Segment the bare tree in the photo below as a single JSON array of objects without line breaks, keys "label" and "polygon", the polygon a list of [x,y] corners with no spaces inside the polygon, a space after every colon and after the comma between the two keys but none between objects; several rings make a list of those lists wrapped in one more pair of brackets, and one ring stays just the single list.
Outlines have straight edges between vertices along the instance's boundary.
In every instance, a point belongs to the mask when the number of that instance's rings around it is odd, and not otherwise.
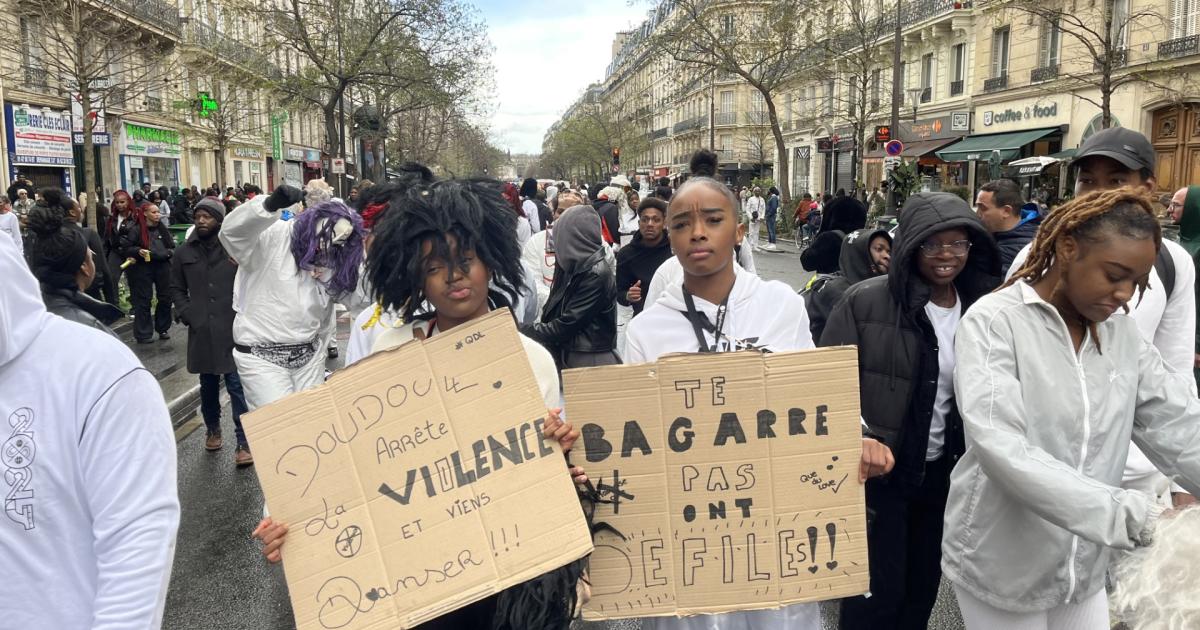
[{"label": "bare tree", "polygon": [[[178,75],[173,43],[160,32],[180,33],[178,10],[174,4],[153,0],[22,0],[11,5],[14,11],[0,19],[0,49],[8,59],[21,61],[6,73],[9,81],[34,90],[57,88],[71,93],[82,106],[84,190],[89,190],[96,178],[93,132],[98,113],[105,110],[122,110],[126,112],[162,112],[172,93],[170,78]],[[88,194],[85,215],[89,225],[97,225],[96,194]]]},{"label": "bare tree", "polygon": [[218,84],[211,95],[211,100],[206,102],[199,98],[177,101],[175,116],[180,122],[186,133],[199,140],[214,153],[217,167],[217,181],[233,183],[226,177],[224,157],[228,149],[239,143],[262,147],[270,133],[269,119],[259,92],[253,88],[234,88]]},{"label": "bare tree", "polygon": [[[1000,9],[1030,18],[1030,26],[1039,29],[1039,66],[1031,75],[1031,81],[1039,84],[1041,92],[1047,94],[1068,93],[1099,108],[1103,128],[1112,126],[1111,102],[1113,94],[1124,86],[1141,83],[1161,91],[1165,94],[1179,96],[1184,90],[1172,85],[1172,80],[1183,80],[1195,87],[1185,73],[1162,68],[1160,64],[1130,65],[1129,34],[1137,29],[1150,29],[1155,32],[1169,32],[1169,22],[1149,4],[1135,10],[1129,10],[1134,3],[1124,0],[1101,0],[1085,7],[1075,0],[1007,0]],[[1059,45],[1076,53],[1060,60]]]},{"label": "bare tree", "polygon": [[[675,0],[674,6],[655,29],[649,40],[651,45],[685,67],[700,71],[692,75],[698,80],[705,71],[722,75],[736,75],[763,96],[778,163],[777,172],[787,173],[789,158],[784,142],[777,106],[789,83],[798,73],[814,64],[818,60],[819,47],[815,38],[807,37],[805,25],[811,18],[812,3],[802,0],[767,0],[755,3],[747,3],[730,0]],[[791,198],[787,177],[779,177],[779,187],[785,201]]]},{"label": "bare tree", "polygon": [[612,98],[595,103],[583,103],[574,115],[566,120],[557,130],[546,139],[543,146],[544,164],[556,166],[558,175],[565,178],[571,172],[583,174],[593,181],[605,178],[609,173],[613,149],[619,149],[622,155],[635,156],[649,151],[650,139],[648,131],[634,115],[641,100],[639,95],[622,98]]},{"label": "bare tree", "polygon": [[873,122],[890,109],[891,96],[890,47],[882,47],[881,43],[893,37],[896,14],[879,14],[881,4],[868,0],[848,0],[839,6],[839,11],[828,16],[830,37],[823,39],[823,62],[811,66],[806,75],[823,86],[824,102],[817,104],[816,111],[823,111],[826,121],[841,120],[852,129],[855,145],[858,149],[854,170],[857,179],[862,178],[863,151]]}]

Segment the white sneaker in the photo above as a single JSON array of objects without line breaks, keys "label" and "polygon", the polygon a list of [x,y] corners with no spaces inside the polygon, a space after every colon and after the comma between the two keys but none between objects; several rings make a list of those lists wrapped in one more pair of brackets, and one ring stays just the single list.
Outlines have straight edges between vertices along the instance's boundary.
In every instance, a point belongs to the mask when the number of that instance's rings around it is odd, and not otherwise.
[{"label": "white sneaker", "polygon": [[766,249],[771,250],[776,250],[777,248],[776,244],[774,243],[769,243],[766,245]]}]

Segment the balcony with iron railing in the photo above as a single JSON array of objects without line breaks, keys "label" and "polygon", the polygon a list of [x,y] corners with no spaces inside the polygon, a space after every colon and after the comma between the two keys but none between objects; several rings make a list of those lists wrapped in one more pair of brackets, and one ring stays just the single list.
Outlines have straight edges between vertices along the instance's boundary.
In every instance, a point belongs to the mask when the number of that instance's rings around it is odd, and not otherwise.
[{"label": "balcony with iron railing", "polygon": [[719,161],[722,162],[727,162],[734,161],[735,159],[734,151],[731,149],[720,149],[715,151]]},{"label": "balcony with iron railing", "polygon": [[663,128],[657,129],[652,132],[651,139],[655,140],[667,137],[668,133],[668,129],[664,126]]},{"label": "balcony with iron railing", "polygon": [[766,125],[770,123],[770,119],[769,112],[763,111],[752,111],[750,112],[745,112],[745,123],[749,125]]},{"label": "balcony with iron railing", "polygon": [[793,125],[792,121],[788,120],[781,123],[781,131],[788,132],[786,131],[791,131]]},{"label": "balcony with iron railing", "polygon": [[179,8],[174,4],[158,0],[109,0],[104,7],[112,7],[164,31],[168,34],[178,38],[181,33]]},{"label": "balcony with iron railing", "polygon": [[163,102],[161,96],[146,95],[144,103],[145,103],[145,111],[150,112],[163,112]]},{"label": "balcony with iron railing", "polygon": [[[973,6],[972,0],[918,0],[904,5],[901,11],[901,27],[905,29],[926,23],[940,17],[951,17],[958,12],[969,13]],[[849,50],[863,46],[863,33],[880,33],[890,35],[894,30],[896,17],[894,11],[887,11],[868,24],[854,27],[831,38],[830,43],[833,50],[838,51]]]},{"label": "balcony with iron railing", "polygon": [[1058,63],[1053,63],[1044,66],[1032,69],[1030,79],[1031,83],[1038,83],[1052,80],[1058,76],[1059,68]]},{"label": "balcony with iron railing", "polygon": [[202,51],[219,60],[256,75],[263,74],[272,79],[282,78],[282,72],[269,56],[253,48],[252,44],[237,41],[212,26],[200,21],[187,20],[183,33],[184,45]]},{"label": "balcony with iron railing", "polygon": [[919,102],[922,104],[929,103],[932,99],[932,88],[927,86],[923,88],[919,96]]},{"label": "balcony with iron railing", "polygon": [[983,90],[986,92],[991,92],[1006,89],[1008,84],[1008,77],[1006,73],[999,76],[986,79],[983,85]]},{"label": "balcony with iron railing", "polygon": [[31,64],[23,64],[21,68],[24,81],[23,87],[42,88],[48,87],[49,83],[47,70],[39,65]]},{"label": "balcony with iron railing", "polygon": [[965,85],[965,81],[961,79],[960,80],[952,81],[949,87],[949,92],[950,96],[958,96],[963,94]]},{"label": "balcony with iron railing", "polygon": [[1200,35],[1192,35],[1190,36],[1178,38],[1159,43],[1157,51],[1157,55],[1159,59],[1168,59],[1200,54]]},{"label": "balcony with iron railing", "polygon": [[715,124],[719,126],[736,125],[737,116],[736,112],[717,112],[715,120]]}]

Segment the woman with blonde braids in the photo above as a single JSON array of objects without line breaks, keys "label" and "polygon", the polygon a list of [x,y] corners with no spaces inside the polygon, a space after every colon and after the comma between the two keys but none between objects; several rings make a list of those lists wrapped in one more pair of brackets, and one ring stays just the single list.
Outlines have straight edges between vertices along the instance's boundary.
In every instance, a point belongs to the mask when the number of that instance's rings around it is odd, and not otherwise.
[{"label": "woman with blonde braids", "polygon": [[1158,467],[1192,492],[1200,491],[1200,403],[1189,388],[1190,374],[1171,374],[1155,347],[1143,340],[1127,310],[1147,286],[1162,237],[1149,198],[1130,188],[1084,195],[1057,209],[1042,224],[1026,262],[1000,290],[979,300],[964,317],[957,333],[955,388],[968,448],[952,474],[943,541],[943,573],[953,583],[968,630],[1107,630],[1109,623],[1104,579],[1112,550],[1149,545],[1164,508],[1149,495],[1119,487],[1131,436]]}]

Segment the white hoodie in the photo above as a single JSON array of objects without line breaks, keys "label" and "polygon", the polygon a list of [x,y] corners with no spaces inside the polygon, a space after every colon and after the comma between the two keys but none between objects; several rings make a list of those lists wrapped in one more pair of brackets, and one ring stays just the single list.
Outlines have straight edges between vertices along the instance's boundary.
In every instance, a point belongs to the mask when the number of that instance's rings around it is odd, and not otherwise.
[{"label": "white hoodie", "polygon": [[[751,346],[777,352],[814,348],[803,298],[787,285],[777,281],[765,281],[735,264],[735,282],[729,298],[718,351],[729,351]],[[686,314],[681,277],[669,285],[661,297],[630,322],[627,333],[627,364],[654,362],[667,353],[697,352],[699,344]],[[797,604],[774,610],[757,610],[679,618],[651,618],[643,620],[643,627],[649,630],[718,630],[752,628],[788,628],[794,630],[820,630],[820,608],[816,603]],[[694,305],[715,323],[718,306],[694,296]],[[706,344],[714,344],[712,333],[705,332]]]},{"label": "white hoodie", "polygon": [[0,529],[0,627],[40,629],[144,629],[160,627],[171,569],[180,512],[176,487],[176,452],[169,415],[157,382],[125,345],[105,332],[73,323],[45,312],[37,284],[11,240],[0,237],[0,265],[8,271],[0,287],[0,446],[0,494],[5,500]]}]

